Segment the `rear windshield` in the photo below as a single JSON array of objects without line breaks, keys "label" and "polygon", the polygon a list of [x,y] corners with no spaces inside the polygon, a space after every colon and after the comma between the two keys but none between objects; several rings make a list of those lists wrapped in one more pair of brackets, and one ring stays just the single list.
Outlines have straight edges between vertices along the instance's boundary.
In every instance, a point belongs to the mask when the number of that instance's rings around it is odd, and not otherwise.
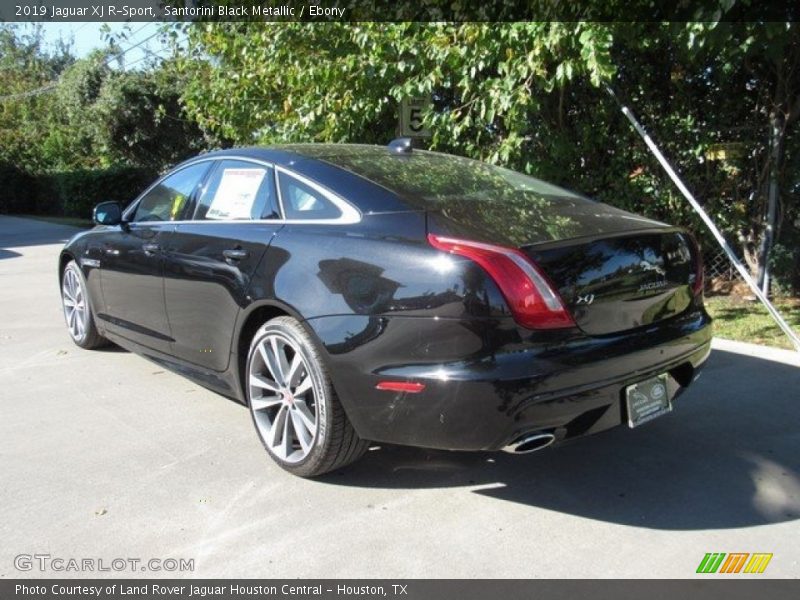
[{"label": "rear windshield", "polygon": [[410,155],[391,155],[388,150],[378,147],[344,145],[337,148],[305,148],[304,152],[316,152],[314,157],[362,176],[400,196],[412,207],[439,212],[449,220],[484,239],[517,246],[660,225],[537,179],[503,168],[451,155],[415,150]]},{"label": "rear windshield", "polygon": [[492,203],[512,203],[530,200],[537,197],[550,199],[561,198],[573,201],[592,203],[587,199],[543,181],[503,168],[456,156],[416,150],[409,155],[393,155],[384,150],[377,152],[349,152],[329,155],[321,158],[337,166],[351,171],[387,188],[420,208],[443,209],[465,202]]}]

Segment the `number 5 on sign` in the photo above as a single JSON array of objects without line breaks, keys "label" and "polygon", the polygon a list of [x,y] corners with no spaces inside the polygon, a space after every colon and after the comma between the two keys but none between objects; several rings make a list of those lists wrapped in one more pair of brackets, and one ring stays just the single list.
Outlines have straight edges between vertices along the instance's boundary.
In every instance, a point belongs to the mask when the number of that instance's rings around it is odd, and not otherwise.
[{"label": "number 5 on sign", "polygon": [[401,101],[400,112],[400,128],[401,136],[408,137],[430,137],[431,133],[423,124],[423,114],[430,107],[431,103],[430,99],[420,98],[405,98]]}]

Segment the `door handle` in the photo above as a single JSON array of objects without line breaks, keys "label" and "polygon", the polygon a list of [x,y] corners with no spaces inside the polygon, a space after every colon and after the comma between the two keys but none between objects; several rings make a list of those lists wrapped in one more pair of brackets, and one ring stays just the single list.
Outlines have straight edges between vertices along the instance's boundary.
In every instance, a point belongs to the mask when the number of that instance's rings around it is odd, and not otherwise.
[{"label": "door handle", "polygon": [[223,251],[223,255],[228,263],[235,262],[241,260],[245,258],[249,255],[248,251],[240,248],[235,248],[233,249],[227,249]]},{"label": "door handle", "polygon": [[160,252],[160,245],[153,243],[145,243],[141,246],[146,254],[154,254]]}]

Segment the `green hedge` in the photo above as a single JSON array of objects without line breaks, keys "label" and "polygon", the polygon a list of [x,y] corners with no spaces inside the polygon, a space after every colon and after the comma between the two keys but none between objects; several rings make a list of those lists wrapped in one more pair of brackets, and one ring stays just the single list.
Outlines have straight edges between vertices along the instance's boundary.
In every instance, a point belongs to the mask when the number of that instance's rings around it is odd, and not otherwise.
[{"label": "green hedge", "polygon": [[34,203],[37,191],[37,183],[35,178],[11,164],[0,161],[0,212],[7,213],[16,213],[29,212],[28,208]]},{"label": "green hedge", "polygon": [[114,200],[126,205],[156,178],[158,174],[148,169],[134,167],[120,166],[103,169],[81,170],[33,175],[27,174],[12,166],[0,164],[0,211],[11,213],[25,213],[85,218],[91,217],[93,207],[99,202]]}]

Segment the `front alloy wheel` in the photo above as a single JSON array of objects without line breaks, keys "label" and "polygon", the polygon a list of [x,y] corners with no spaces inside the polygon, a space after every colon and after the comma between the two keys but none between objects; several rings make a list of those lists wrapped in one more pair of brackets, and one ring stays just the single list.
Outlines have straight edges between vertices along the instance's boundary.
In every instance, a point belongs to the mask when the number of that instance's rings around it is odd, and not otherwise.
[{"label": "front alloy wheel", "polygon": [[70,261],[66,266],[62,274],[62,304],[66,322],[70,336],[75,344],[85,349],[93,349],[105,344],[106,340],[99,332],[95,324],[85,280],[80,269],[75,261]]},{"label": "front alloy wheel", "polygon": [[86,300],[81,280],[75,269],[71,268],[67,268],[64,273],[62,288],[62,298],[65,316],[69,332],[74,341],[79,344],[86,337],[86,326],[89,317],[88,312],[88,304]]},{"label": "front alloy wheel", "polygon": [[368,444],[359,438],[350,424],[338,399],[313,341],[297,320],[290,317],[279,317],[267,322],[255,335],[249,351],[246,374],[246,387],[249,406],[256,429],[267,451],[280,466],[295,474],[306,477],[315,476],[341,467],[357,459],[366,451]]}]

